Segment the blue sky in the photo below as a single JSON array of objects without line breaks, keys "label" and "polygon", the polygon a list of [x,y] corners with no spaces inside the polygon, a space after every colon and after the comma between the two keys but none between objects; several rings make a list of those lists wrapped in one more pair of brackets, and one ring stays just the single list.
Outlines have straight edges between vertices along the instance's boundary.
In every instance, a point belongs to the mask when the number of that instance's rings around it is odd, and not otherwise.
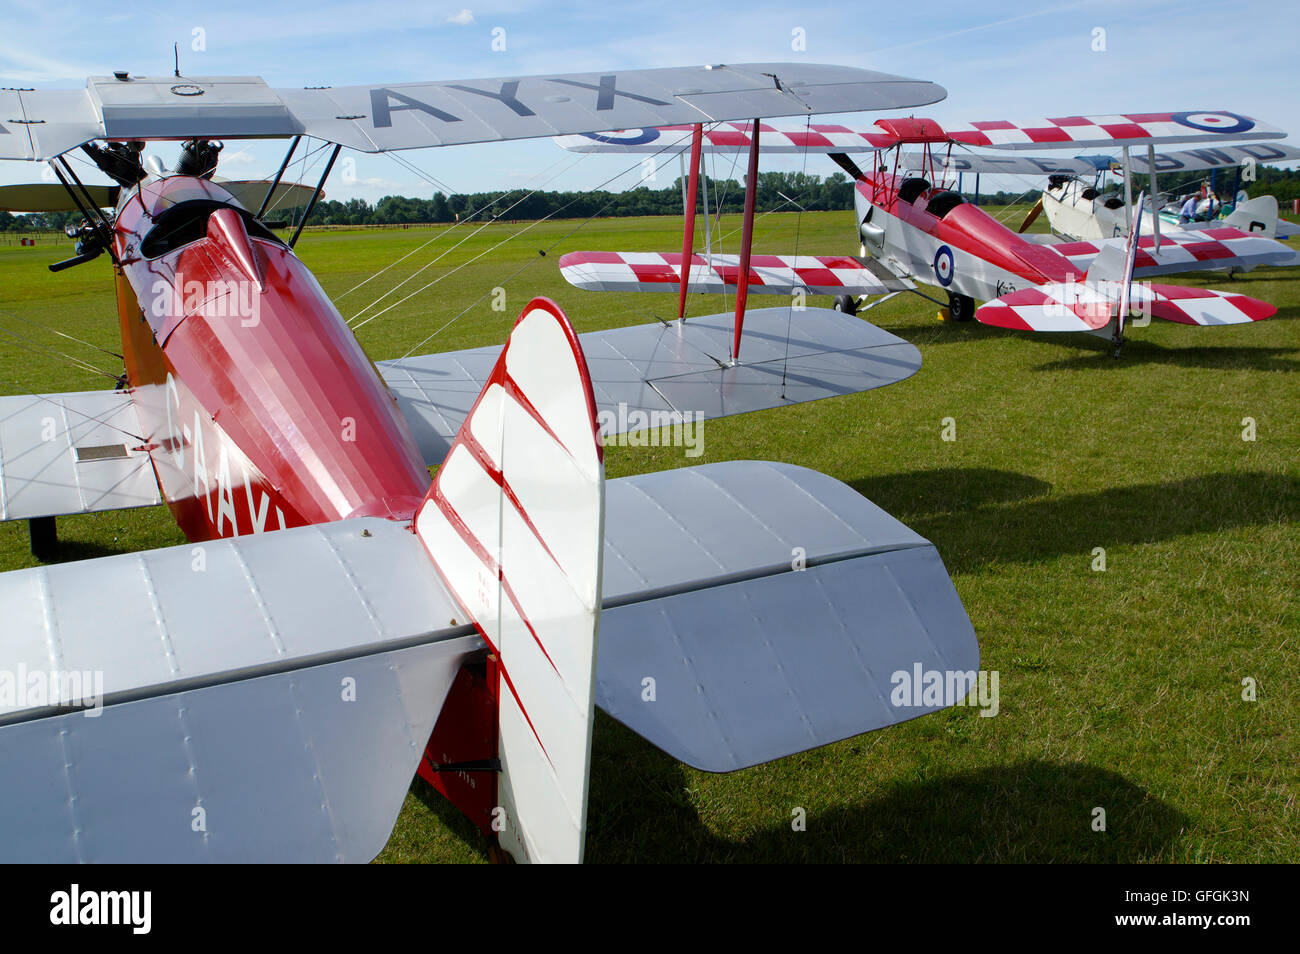
[{"label": "blue sky", "polygon": [[[134,3],[120,13],[105,14],[106,4],[6,0],[0,18],[0,86],[73,87],[118,68],[145,75],[170,74],[173,42],[180,42],[182,72],[191,75],[260,75],[272,86],[341,85],[730,62],[807,60],[852,65],[931,80],[948,89],[948,99],[917,112],[939,120],[1030,119],[1048,115],[1228,108],[1289,129],[1300,129],[1294,33],[1281,24],[1277,5],[1249,0],[1237,3],[1181,1],[951,4],[772,3],[718,0],[710,3],[632,2],[543,3],[538,0],[455,0],[451,3],[268,2]],[[629,159],[589,157],[556,177],[553,165],[566,156],[545,140],[403,153],[418,168],[460,192],[516,187],[593,188],[627,166]],[[331,198],[429,195],[434,188],[390,157],[352,154],[349,181],[336,170],[327,189]],[[272,175],[284,145],[230,142],[225,153],[222,174],[239,178]],[[23,163],[0,167],[0,182],[30,181],[36,171]],[[768,157],[764,168],[803,168],[804,159]],[[826,174],[835,169],[824,157],[810,157],[806,170]],[[506,51],[491,50],[492,30],[505,29]],[[1093,51],[1095,28],[1105,29],[1105,52]],[[806,51],[792,50],[792,30],[806,35]],[[657,180],[666,186],[678,174],[675,161]],[[169,161],[176,147],[163,144],[156,151]],[[635,170],[614,187],[636,184]],[[869,123],[879,116],[847,117]]]}]

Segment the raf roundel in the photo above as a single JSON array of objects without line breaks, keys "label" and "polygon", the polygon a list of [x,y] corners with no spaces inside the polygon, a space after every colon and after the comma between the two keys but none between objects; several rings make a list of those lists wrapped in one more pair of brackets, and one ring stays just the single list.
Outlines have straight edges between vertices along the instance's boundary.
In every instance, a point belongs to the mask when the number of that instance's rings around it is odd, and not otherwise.
[{"label": "raf roundel", "polygon": [[944,245],[937,250],[933,264],[933,268],[936,278],[942,287],[947,287],[952,283],[954,272],[954,262],[952,250],[948,246]]},{"label": "raf roundel", "polygon": [[605,133],[586,133],[582,135],[596,142],[604,144],[629,146],[642,145],[656,141],[659,137],[659,132],[655,127],[638,129],[618,130]]},{"label": "raf roundel", "polygon": [[1174,122],[1191,128],[1208,132],[1231,134],[1246,132],[1255,126],[1255,121],[1234,113],[1223,111],[1214,112],[1182,112],[1173,114],[1171,118]]}]

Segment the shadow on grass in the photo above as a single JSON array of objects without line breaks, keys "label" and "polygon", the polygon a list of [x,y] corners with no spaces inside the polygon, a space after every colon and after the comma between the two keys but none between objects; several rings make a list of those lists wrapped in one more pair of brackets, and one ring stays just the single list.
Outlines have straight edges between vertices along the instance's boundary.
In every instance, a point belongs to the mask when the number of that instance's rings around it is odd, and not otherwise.
[{"label": "shadow on grass", "polygon": [[[1167,482],[1114,487],[1095,493],[1013,502],[1048,486],[1027,476],[973,468],[965,478],[959,469],[875,477],[849,482],[854,488],[937,545],[950,572],[972,572],[990,564],[1038,562],[1074,553],[1089,553],[1096,546],[1147,544],[1186,535],[1241,527],[1300,521],[1300,478],[1265,472],[1218,473]],[[935,515],[932,501],[944,498],[951,512]],[[940,493],[936,481],[949,487],[945,497],[921,497],[921,492]]]},{"label": "shadow on grass", "polygon": [[1043,496],[1052,490],[1052,484],[1037,478],[1011,471],[975,467],[971,468],[943,468],[859,479],[849,483],[854,489],[905,523],[924,516],[951,511],[956,501],[964,509],[973,509],[992,504],[1002,504]]},{"label": "shadow on grass", "polygon": [[[1082,353],[1034,366],[1034,371],[1065,371],[1104,368],[1120,369],[1137,365],[1151,365],[1228,370],[1300,371],[1300,362],[1290,357],[1300,352],[1300,347],[1230,346],[1219,347],[1198,345],[1166,347],[1133,336],[1127,339],[1119,359],[1113,357],[1113,346],[1106,340],[1063,334],[1061,343]],[[1198,329],[1189,329],[1190,334]]]},{"label": "shadow on grass", "polygon": [[421,776],[417,775],[413,780],[409,792],[435,815],[447,829],[471,847],[486,859],[488,855],[488,843],[473,823],[443,795],[435,789]]},{"label": "shadow on grass", "polygon": [[[808,813],[806,831],[792,831],[789,805],[772,805],[773,823],[748,837],[734,841],[713,835],[702,823],[686,795],[688,781],[679,763],[635,738],[609,743],[611,719],[599,723],[591,791],[587,860],[593,862],[1091,862],[1133,862],[1168,857],[1171,845],[1188,823],[1187,817],[1118,773],[1089,765],[1063,765],[1037,760],[895,784],[881,798]],[[1092,831],[1093,808],[1105,808],[1107,832]]]}]

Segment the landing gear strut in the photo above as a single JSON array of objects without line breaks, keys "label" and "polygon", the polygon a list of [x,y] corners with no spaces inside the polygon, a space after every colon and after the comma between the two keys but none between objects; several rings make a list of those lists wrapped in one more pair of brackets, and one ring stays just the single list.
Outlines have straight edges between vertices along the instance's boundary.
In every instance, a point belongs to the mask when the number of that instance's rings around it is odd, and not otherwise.
[{"label": "landing gear strut", "polygon": [[967,322],[974,319],[976,303],[973,298],[955,293],[949,292],[949,298],[948,309],[951,320],[958,322]]}]

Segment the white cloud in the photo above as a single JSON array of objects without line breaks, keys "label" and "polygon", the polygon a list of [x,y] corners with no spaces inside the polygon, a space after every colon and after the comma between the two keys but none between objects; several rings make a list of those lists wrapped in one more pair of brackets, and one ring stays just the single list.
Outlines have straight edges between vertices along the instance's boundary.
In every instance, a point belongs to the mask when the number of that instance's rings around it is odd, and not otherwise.
[{"label": "white cloud", "polygon": [[462,8],[459,12],[451,15],[446,18],[446,22],[462,26],[473,24],[475,20],[474,16],[471,10],[467,8]]},{"label": "white cloud", "polygon": [[220,158],[219,162],[221,166],[228,166],[233,165],[240,166],[244,166],[257,164],[258,160],[246,149],[242,149],[232,153],[223,153]]}]

